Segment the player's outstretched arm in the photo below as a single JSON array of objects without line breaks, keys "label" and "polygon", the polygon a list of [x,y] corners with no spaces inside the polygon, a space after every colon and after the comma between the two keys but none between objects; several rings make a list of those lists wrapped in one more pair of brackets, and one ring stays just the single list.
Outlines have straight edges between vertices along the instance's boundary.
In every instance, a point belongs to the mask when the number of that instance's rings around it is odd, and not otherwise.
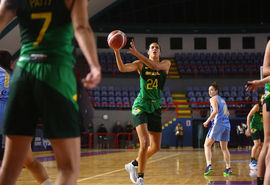
[{"label": "player's outstretched arm", "polygon": [[78,43],[90,67],[91,71],[86,77],[83,81],[84,86],[89,88],[93,88],[99,84],[101,79],[101,69],[100,65],[98,61],[97,52],[95,41],[94,34],[89,24],[88,19],[88,14],[87,9],[88,1],[82,0],[74,0],[74,3],[71,10],[71,18],[73,23],[74,29],[74,33]]},{"label": "player's outstretched arm", "polygon": [[259,88],[263,86],[267,83],[270,83],[270,76],[266,77],[260,80],[248,81],[248,85],[244,86],[246,87],[246,91],[253,91],[253,92],[257,90]]},{"label": "player's outstretched arm", "polygon": [[16,17],[17,5],[18,2],[13,0],[0,0],[0,34],[4,29],[10,22],[11,21]]},{"label": "player's outstretched arm", "polygon": [[153,61],[146,57],[144,55],[137,51],[137,50],[134,44],[134,43],[133,39],[130,44],[131,45],[130,50],[128,53],[130,53],[137,57],[138,58],[146,65],[152,69],[157,70],[162,70],[166,71],[167,74],[171,65],[171,62],[168,60],[163,60],[163,61],[158,63]]},{"label": "player's outstretched arm", "polygon": [[114,49],[114,51],[115,55],[118,68],[120,72],[131,72],[137,70],[140,72],[142,68],[142,62],[139,60],[137,60],[132,63],[130,63],[124,64],[121,57],[120,52],[118,49]]}]

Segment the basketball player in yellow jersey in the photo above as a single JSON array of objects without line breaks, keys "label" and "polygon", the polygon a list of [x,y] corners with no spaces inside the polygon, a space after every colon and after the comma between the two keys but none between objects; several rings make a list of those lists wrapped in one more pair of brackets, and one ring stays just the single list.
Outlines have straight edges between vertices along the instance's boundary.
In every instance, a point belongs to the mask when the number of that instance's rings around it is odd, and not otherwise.
[{"label": "basketball player in yellow jersey", "polygon": [[44,137],[49,138],[51,142],[55,156],[59,173],[54,185],[75,185],[79,174],[80,164],[80,130],[78,121],[79,117],[77,98],[76,81],[72,66],[74,65],[75,60],[72,54],[73,46],[71,41],[75,36],[84,55],[89,64],[91,71],[83,81],[84,87],[93,88],[99,84],[101,79],[101,69],[98,60],[94,36],[92,29],[89,25],[87,9],[88,1],[84,0],[45,0],[41,1],[35,0],[1,0],[0,9],[0,32],[4,29],[11,20],[17,16],[20,26],[22,48],[21,49],[20,57],[16,65],[11,82],[9,98],[7,103],[4,121],[3,132],[6,136],[6,148],[2,165],[0,172],[0,185],[14,185],[21,171],[26,156],[29,149],[29,145],[34,134],[39,115],[42,121]]}]

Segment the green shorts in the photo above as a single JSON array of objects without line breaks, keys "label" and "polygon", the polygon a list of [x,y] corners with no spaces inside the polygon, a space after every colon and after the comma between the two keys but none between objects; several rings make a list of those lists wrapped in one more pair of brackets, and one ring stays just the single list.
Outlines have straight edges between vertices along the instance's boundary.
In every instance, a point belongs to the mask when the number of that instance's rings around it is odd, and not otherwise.
[{"label": "green shorts", "polygon": [[259,130],[255,128],[251,128],[251,136],[253,141],[256,140],[260,139],[261,142],[264,142],[264,130],[262,129],[263,130]]},{"label": "green shorts", "polygon": [[63,65],[48,63],[36,63],[23,59],[18,62],[14,71],[11,83],[9,98],[7,104],[4,125],[4,134],[9,135],[18,135],[33,136],[35,132],[39,117],[42,120],[44,137],[49,138],[71,138],[80,136],[80,130],[78,121],[79,117],[77,98],[76,79],[71,65]]},{"label": "green shorts", "polygon": [[264,98],[263,104],[266,104],[266,111],[269,112],[270,110],[270,98],[269,97],[265,99]]},{"label": "green shorts", "polygon": [[[148,131],[157,132],[162,132],[161,109],[161,107],[155,110],[154,112],[150,113],[145,112],[140,110],[139,108],[135,107],[132,110],[133,119],[133,123],[134,127],[136,127],[141,124],[146,123],[148,128]],[[139,112],[136,114],[134,114],[134,112]]]}]

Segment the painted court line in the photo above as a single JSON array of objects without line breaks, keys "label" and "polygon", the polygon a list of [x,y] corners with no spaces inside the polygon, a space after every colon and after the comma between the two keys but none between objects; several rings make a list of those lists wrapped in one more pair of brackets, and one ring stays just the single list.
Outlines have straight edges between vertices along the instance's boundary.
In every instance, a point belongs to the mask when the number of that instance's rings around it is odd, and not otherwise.
[{"label": "painted court line", "polygon": [[[88,180],[102,176],[107,175],[118,172],[124,170],[125,170],[124,166],[123,168],[116,170],[110,172],[104,173],[97,175],[91,177],[83,178],[77,181],[78,182],[80,182]],[[168,158],[180,155],[181,154],[176,154],[168,156],[165,157],[150,161],[151,162],[147,162],[148,164],[154,162],[162,160]]]}]

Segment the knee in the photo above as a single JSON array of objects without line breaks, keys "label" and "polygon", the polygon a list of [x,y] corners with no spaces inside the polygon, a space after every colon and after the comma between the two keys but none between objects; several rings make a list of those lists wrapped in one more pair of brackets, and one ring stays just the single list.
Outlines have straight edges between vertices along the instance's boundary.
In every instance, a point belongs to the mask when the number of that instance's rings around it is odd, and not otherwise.
[{"label": "knee", "polygon": [[149,141],[146,139],[142,139],[140,143],[140,148],[143,150],[147,150],[149,146]]},{"label": "knee", "polygon": [[209,143],[204,143],[204,148],[209,148],[213,145]]},{"label": "knee", "polygon": [[68,163],[70,164],[66,164],[58,167],[59,172],[61,172],[65,174],[75,175],[79,175],[80,169],[80,164],[74,164]]},{"label": "knee", "polygon": [[160,145],[154,145],[152,148],[152,149],[154,152],[155,153],[159,151],[160,151],[161,147]]},{"label": "knee", "polygon": [[32,168],[30,167],[35,164],[36,160],[37,159],[32,159],[34,160],[25,160],[24,165],[24,167],[28,168]]}]

